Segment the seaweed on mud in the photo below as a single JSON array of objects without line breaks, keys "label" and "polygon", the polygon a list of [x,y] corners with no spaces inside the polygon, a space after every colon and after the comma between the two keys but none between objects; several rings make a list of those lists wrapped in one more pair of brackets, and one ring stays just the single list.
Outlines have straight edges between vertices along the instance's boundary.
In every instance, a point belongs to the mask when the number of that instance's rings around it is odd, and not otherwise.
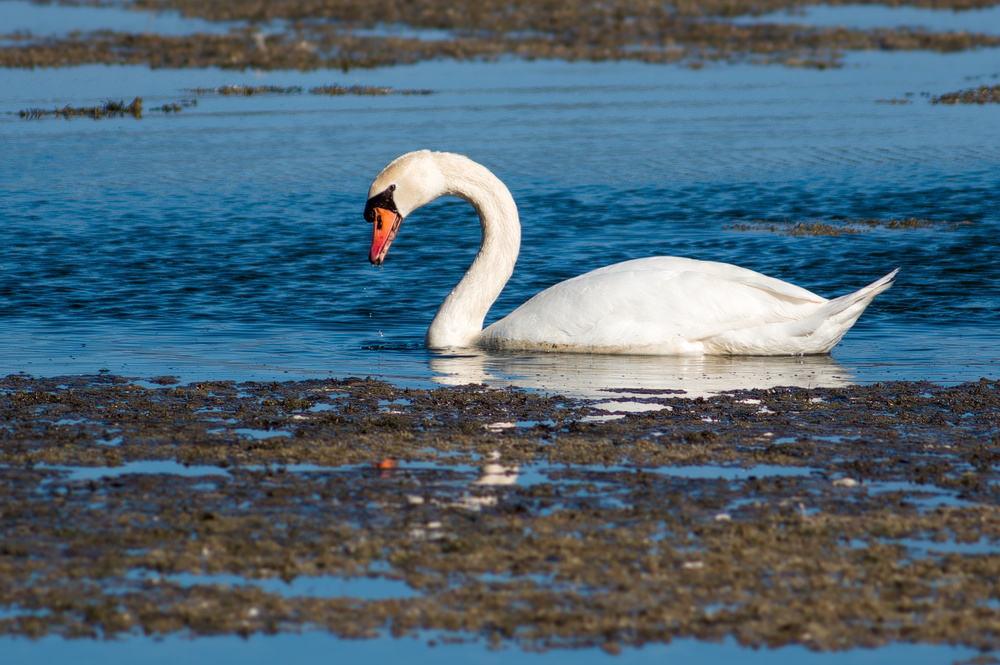
[{"label": "seaweed on mud", "polygon": [[[208,382],[180,385],[171,377],[156,377],[152,389],[113,375],[37,379],[19,375],[0,379],[0,632],[21,635],[112,636],[123,633],[249,634],[318,627],[348,638],[427,631],[536,648],[599,645],[609,650],[685,637],[774,646],[796,643],[816,649],[841,649],[898,642],[951,643],[995,650],[1000,644],[1000,508],[1000,383],[987,380],[956,386],[904,382],[814,390],[778,388],[691,399],[668,393],[636,396],[666,408],[594,422],[589,401],[472,386],[420,391],[362,379],[269,383]],[[412,593],[382,600],[271,592],[254,580],[377,577],[404,581]],[[219,574],[241,576],[246,584],[216,584]]]},{"label": "seaweed on mud", "polygon": [[[745,62],[819,68],[839,66],[846,50],[929,50],[951,52],[1000,45],[1000,37],[966,32],[937,32],[912,28],[858,30],[841,27],[821,28],[779,23],[736,24],[724,17],[760,13],[796,5],[770,0],[725,0],[666,4],[618,0],[602,4],[576,0],[560,3],[557,11],[550,4],[523,0],[447,2],[432,0],[411,3],[343,1],[318,3],[304,0],[277,3],[193,2],[186,0],[146,0],[130,5],[141,10],[179,10],[185,15],[217,21],[243,21],[245,25],[226,34],[154,35],[103,31],[27,40],[10,38],[0,50],[0,66],[26,68],[67,66],[84,63],[143,64],[156,68],[219,67],[229,69],[355,69],[407,64],[429,59],[488,60],[504,57],[582,61],[631,60],[654,63],[682,63],[697,68],[708,62]],[[447,40],[370,34],[372,29],[385,25],[447,32]],[[931,4],[952,9],[991,5],[987,0],[956,0]],[[260,32],[257,23],[285,20],[285,31]]]}]

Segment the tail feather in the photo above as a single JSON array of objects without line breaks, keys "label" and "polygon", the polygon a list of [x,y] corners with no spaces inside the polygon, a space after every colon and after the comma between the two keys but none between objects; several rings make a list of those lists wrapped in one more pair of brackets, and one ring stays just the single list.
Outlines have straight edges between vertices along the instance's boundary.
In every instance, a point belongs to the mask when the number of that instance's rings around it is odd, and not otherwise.
[{"label": "tail feather", "polygon": [[842,321],[849,318],[852,322],[857,319],[871,301],[877,296],[892,286],[899,269],[899,267],[888,274],[872,283],[854,292],[830,300],[808,318],[819,317],[836,321]]},{"label": "tail feather", "polygon": [[730,331],[705,341],[709,352],[736,355],[752,355],[821,354],[828,353],[853,325],[873,299],[893,285],[898,268],[878,280],[854,292],[827,301],[809,315],[801,319],[771,324],[753,328]]},{"label": "tail feather", "polygon": [[798,322],[796,333],[812,339],[813,343],[809,345],[814,348],[809,353],[826,353],[836,345],[844,335],[854,324],[874,298],[892,286],[899,269],[897,268],[885,276],[866,286],[851,293],[831,299],[812,314]]}]

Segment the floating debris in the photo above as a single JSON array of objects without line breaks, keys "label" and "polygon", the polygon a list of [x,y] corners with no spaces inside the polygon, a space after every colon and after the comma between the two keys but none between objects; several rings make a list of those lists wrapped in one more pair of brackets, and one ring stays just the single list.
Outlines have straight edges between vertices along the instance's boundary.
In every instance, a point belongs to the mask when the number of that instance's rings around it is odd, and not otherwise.
[{"label": "floating debris", "polygon": [[[166,114],[177,113],[184,109],[197,105],[197,99],[183,100],[144,109],[142,97],[136,97],[128,106],[122,101],[108,101],[101,105],[90,107],[74,107],[67,105],[61,108],[49,109],[32,108],[20,111],[15,114],[24,119],[40,119],[46,117],[60,117],[64,118],[87,117],[94,119],[133,117],[141,120],[144,112],[157,112]],[[8,115],[15,115],[12,111]]]},{"label": "floating debris", "polygon": [[189,108],[197,105],[197,99],[191,99],[189,100],[183,100],[151,108],[150,111],[161,112],[165,114],[178,113],[185,108]]},{"label": "floating debris", "polygon": [[977,88],[961,91],[948,93],[935,97],[930,100],[932,104],[977,104],[981,105],[989,103],[1000,103],[1000,85],[989,86],[982,85]]},{"label": "floating debris", "polygon": [[236,85],[225,85],[214,88],[186,88],[185,92],[201,95],[214,94],[226,96],[250,96],[268,94],[301,94],[304,89],[300,86],[258,86]]},{"label": "floating debris", "polygon": [[327,95],[331,96],[352,95],[358,95],[379,96],[395,94],[406,95],[426,95],[433,94],[433,90],[404,90],[396,91],[391,88],[372,86],[365,86],[355,85],[346,88],[338,85],[330,85],[310,88],[309,93],[315,95]]},{"label": "floating debris", "polygon": [[309,89],[309,94],[334,96],[353,95],[383,96],[394,93],[390,88],[371,86],[365,86],[355,85],[346,88],[338,85],[327,85],[325,86],[314,87]]},{"label": "floating debris", "polygon": [[762,220],[752,220],[748,222],[737,222],[724,228],[728,230],[747,231],[767,231],[792,236],[830,236],[837,237],[844,234],[854,234],[861,233],[860,229],[848,227],[840,227],[821,222],[806,223],[802,222],[781,222]]},{"label": "floating debris", "polygon": [[21,118],[30,119],[39,119],[50,116],[59,118],[88,117],[95,119],[109,118],[130,116],[141,120],[143,111],[142,98],[137,96],[128,106],[122,101],[107,101],[103,104],[91,107],[72,107],[68,105],[62,108],[44,109],[37,108],[22,110],[17,113]]},{"label": "floating debris", "polygon": [[972,223],[966,220],[955,222],[938,221],[914,218],[897,219],[857,218],[833,219],[828,222],[819,221],[807,222],[790,222],[786,220],[734,220],[733,224],[723,227],[728,230],[745,231],[765,231],[792,236],[828,236],[837,237],[843,235],[859,234],[880,228],[898,230],[910,230],[923,228],[938,229],[954,229]]},{"label": "floating debris", "polygon": [[[185,92],[201,95],[215,94],[227,96],[248,96],[274,94],[281,95],[303,94],[304,90],[301,86],[261,86],[227,85],[214,88],[186,88]],[[347,95],[368,96],[382,96],[395,94],[406,95],[426,95],[433,94],[433,90],[403,90],[397,91],[387,87],[354,85],[346,87],[334,84],[309,88],[308,93],[314,95],[343,96]]]},{"label": "floating debris", "polygon": [[891,98],[893,99],[877,99],[875,103],[886,104],[898,104],[903,105],[913,103],[909,100],[905,99]]}]

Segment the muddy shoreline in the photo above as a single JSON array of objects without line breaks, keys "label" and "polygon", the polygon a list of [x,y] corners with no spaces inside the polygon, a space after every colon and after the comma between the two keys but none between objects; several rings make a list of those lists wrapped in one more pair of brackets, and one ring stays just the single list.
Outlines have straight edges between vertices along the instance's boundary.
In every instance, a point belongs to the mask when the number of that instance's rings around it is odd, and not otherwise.
[{"label": "muddy shoreline", "polygon": [[[610,418],[587,401],[476,386],[407,391],[379,381],[357,379],[279,383],[204,383],[181,386],[168,377],[145,383],[112,376],[35,379],[20,375],[0,379],[0,632],[13,635],[103,637],[125,634],[251,634],[317,628],[347,637],[436,633],[445,639],[474,639],[532,649],[599,645],[607,650],[686,637],[715,640],[730,636],[745,646],[800,644],[822,650],[905,642],[961,644],[990,651],[1000,647],[999,547],[1000,383],[986,380],[951,387],[909,382],[811,390],[779,388],[688,400],[670,392],[639,391],[629,398],[661,409]],[[396,579],[412,590],[410,597],[373,599],[282,594],[261,587],[255,579]],[[241,575],[246,584],[217,583],[215,575]]]},{"label": "muddy shoreline", "polygon": [[[721,0],[664,5],[622,0],[608,3],[562,2],[557,7],[527,0],[497,2],[424,0],[418,3],[292,0],[272,3],[215,2],[204,3],[187,0],[140,0],[130,3],[97,3],[146,11],[171,11],[210,21],[236,22],[227,34],[166,35],[102,30],[57,37],[19,34],[0,35],[0,66],[17,68],[62,67],[93,63],[145,65],[155,68],[203,68],[274,70],[356,69],[408,64],[431,59],[492,60],[505,57],[581,61],[629,60],[653,63],[682,63],[695,68],[711,62],[771,64],[816,68],[840,67],[845,52],[869,50],[927,50],[949,52],[1000,46],[1000,37],[963,31],[939,32],[915,28],[874,29],[824,28],[778,23],[738,24],[732,18],[806,6],[811,3],[765,0]],[[997,3],[985,0],[952,0],[945,2],[913,3],[917,6],[957,10],[990,7]],[[434,37],[421,37],[421,31],[433,31]],[[902,3],[877,3],[895,7]]]}]

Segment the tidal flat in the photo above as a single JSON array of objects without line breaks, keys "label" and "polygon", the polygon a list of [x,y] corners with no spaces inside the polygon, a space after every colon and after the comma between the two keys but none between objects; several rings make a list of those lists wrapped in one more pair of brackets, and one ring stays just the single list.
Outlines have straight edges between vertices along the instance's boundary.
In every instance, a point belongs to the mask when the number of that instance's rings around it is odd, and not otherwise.
[{"label": "tidal flat", "polygon": [[[491,60],[507,57],[580,61],[635,61],[651,63],[680,63],[697,68],[711,62],[773,64],[821,69],[842,66],[844,52],[869,50],[954,52],[1000,45],[1000,36],[975,30],[936,30],[918,26],[852,28],[841,25],[813,26],[769,20],[733,21],[783,9],[816,6],[817,2],[790,3],[785,0],[719,0],[662,4],[631,0],[597,3],[569,0],[556,5],[525,0],[425,0],[403,4],[391,2],[288,0],[270,3],[228,1],[207,3],[188,0],[138,0],[130,2],[96,4],[142,12],[175,12],[203,28],[180,34],[102,29],[47,36],[18,32],[0,35],[0,66],[24,68],[73,66],[84,64],[144,64],[154,68],[201,68],[273,70],[357,69],[409,64],[432,59]],[[996,6],[991,0],[953,0],[904,4],[936,9],[983,10]],[[84,0],[68,0],[62,4],[84,6],[95,4]],[[854,3],[899,6],[904,2]]]},{"label": "tidal flat", "polygon": [[998,649],[1000,499],[1000,382],[985,380],[950,387],[911,381],[815,390],[777,388],[690,399],[671,391],[637,390],[616,409],[585,400],[474,385],[430,390],[402,389],[371,379],[177,384],[172,376],[139,382],[112,375],[41,378],[13,375],[0,380],[0,530],[0,595],[6,604],[0,627],[4,635],[86,637],[258,634],[320,628],[342,637],[432,635],[431,640],[479,641],[534,650],[597,645],[608,652],[687,637],[763,648],[798,644],[819,651],[902,643],[959,645],[987,651]]}]

